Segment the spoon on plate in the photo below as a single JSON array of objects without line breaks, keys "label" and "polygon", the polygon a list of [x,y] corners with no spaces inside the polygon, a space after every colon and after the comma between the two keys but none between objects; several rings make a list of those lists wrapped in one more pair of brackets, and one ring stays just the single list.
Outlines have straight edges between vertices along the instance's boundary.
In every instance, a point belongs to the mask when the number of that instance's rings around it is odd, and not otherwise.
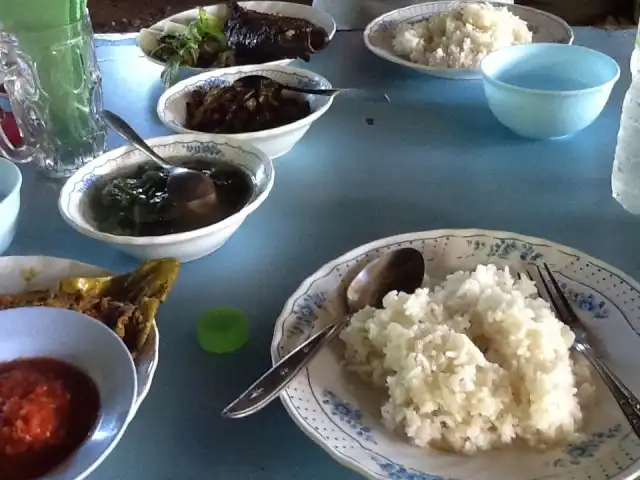
[{"label": "spoon on plate", "polygon": [[154,151],[126,121],[116,114],[108,110],[103,110],[102,116],[108,126],[131,144],[169,172],[167,183],[167,194],[173,198],[179,204],[182,221],[197,220],[194,224],[199,223],[217,209],[217,200],[215,184],[210,177],[198,171],[172,165]]},{"label": "spoon on plate", "polygon": [[[369,306],[381,309],[384,296],[394,290],[412,293],[423,284],[425,272],[425,264],[423,256],[418,250],[411,248],[401,248],[384,254],[366,265],[352,281],[347,288],[344,300],[350,314]],[[336,338],[349,324],[350,316],[324,328],[278,362],[243,393],[223,410],[222,415],[231,418],[241,418],[252,414],[262,409],[274,399],[316,355],[322,348]]]},{"label": "spoon on plate", "polygon": [[390,103],[390,99],[385,93],[378,90],[357,88],[325,89],[318,89],[304,88],[285,84],[277,81],[266,76],[254,74],[239,78],[234,82],[240,83],[248,87],[254,88],[258,88],[264,83],[269,82],[278,86],[283,89],[304,94],[329,96],[334,97],[338,94],[363,101]]}]

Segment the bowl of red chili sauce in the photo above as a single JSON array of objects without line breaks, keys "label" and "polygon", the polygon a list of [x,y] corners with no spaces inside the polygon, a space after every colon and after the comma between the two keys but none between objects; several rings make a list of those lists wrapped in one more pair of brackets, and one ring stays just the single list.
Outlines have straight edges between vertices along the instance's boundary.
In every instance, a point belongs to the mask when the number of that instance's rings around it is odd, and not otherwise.
[{"label": "bowl of red chili sauce", "polygon": [[134,404],[137,385],[133,361],[123,342],[107,327],[98,321],[78,312],[48,307],[27,307],[0,311],[0,480],[81,480],[90,474],[110,453],[123,435],[129,421]]}]

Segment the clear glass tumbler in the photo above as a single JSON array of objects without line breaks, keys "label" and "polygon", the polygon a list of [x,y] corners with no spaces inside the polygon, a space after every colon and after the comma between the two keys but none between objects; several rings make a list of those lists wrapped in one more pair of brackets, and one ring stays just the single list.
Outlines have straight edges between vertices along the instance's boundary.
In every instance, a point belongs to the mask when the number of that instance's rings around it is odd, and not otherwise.
[{"label": "clear glass tumbler", "polygon": [[101,118],[102,102],[101,78],[96,56],[92,26],[87,12],[81,21],[56,29],[40,31],[3,31],[0,26],[0,81],[4,82],[16,120],[24,138],[24,144],[15,149],[0,129],[0,153],[18,163],[33,162],[49,177],[57,178],[68,177],[81,166],[104,151],[106,146],[106,128]]}]

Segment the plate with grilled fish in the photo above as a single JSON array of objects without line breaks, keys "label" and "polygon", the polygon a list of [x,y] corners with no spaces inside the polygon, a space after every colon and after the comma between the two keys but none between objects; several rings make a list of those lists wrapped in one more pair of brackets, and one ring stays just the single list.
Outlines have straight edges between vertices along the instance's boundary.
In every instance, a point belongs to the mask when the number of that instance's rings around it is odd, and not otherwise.
[{"label": "plate with grilled fish", "polygon": [[238,2],[230,0],[226,3],[193,9],[176,14],[140,31],[137,44],[150,60],[165,67],[161,76],[165,87],[173,85],[180,77],[182,73],[193,74],[212,69],[243,65],[286,65],[297,59],[308,61],[312,55],[325,49],[336,32],[336,24],[332,17],[324,12],[309,6],[294,3],[273,1],[258,1]]},{"label": "plate with grilled fish", "polygon": [[159,334],[155,321],[158,309],[169,293],[179,273],[179,261],[172,259],[148,260],[132,271],[118,276],[99,267],[71,260],[44,256],[10,256],[0,258],[0,310],[29,306],[43,306],[69,309],[83,313],[105,324],[119,336],[134,359],[138,384],[135,406],[136,410],[149,392],[158,361]]}]

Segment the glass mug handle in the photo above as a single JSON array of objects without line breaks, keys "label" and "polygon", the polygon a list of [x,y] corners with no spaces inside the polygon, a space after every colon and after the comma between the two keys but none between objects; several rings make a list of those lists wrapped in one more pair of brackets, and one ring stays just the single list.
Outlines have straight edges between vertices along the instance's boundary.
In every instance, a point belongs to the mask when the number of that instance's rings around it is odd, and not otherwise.
[{"label": "glass mug handle", "polygon": [[0,31],[0,81],[4,84],[17,125],[23,137],[23,145],[18,147],[14,146],[8,138],[4,131],[0,127],[0,154],[17,163],[23,163],[30,162],[42,147],[39,143],[39,139],[47,137],[37,132],[46,130],[46,125],[37,107],[38,89],[38,82],[36,72],[31,60],[28,56],[19,51],[17,41],[13,35]]}]

